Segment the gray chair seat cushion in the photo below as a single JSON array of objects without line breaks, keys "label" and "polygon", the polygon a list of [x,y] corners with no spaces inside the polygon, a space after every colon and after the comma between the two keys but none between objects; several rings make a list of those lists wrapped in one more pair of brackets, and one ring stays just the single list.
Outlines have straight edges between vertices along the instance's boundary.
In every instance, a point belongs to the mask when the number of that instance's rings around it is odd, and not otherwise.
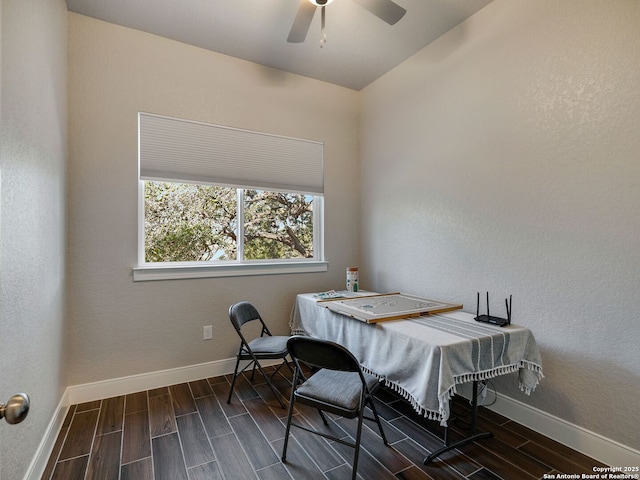
[{"label": "gray chair seat cushion", "polygon": [[288,336],[264,336],[253,339],[249,342],[249,346],[255,354],[284,354],[287,350],[287,342],[289,338]]},{"label": "gray chair seat cushion", "polygon": [[[323,369],[313,375],[296,390],[296,395],[338,406],[347,410],[356,410],[359,406],[362,385],[358,372],[346,372]],[[364,377],[368,388],[371,393],[375,391],[379,385],[379,380],[374,376],[363,372]]]}]

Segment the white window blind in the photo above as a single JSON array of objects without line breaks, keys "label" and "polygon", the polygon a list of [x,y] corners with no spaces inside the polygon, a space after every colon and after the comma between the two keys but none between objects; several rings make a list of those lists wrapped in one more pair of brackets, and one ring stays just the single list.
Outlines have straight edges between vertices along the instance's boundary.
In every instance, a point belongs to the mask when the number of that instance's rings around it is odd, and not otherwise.
[{"label": "white window blind", "polygon": [[323,161],[324,145],[320,142],[292,138],[144,113],[139,113],[139,163],[141,180],[164,181],[181,181],[270,190],[314,194],[323,194]]}]

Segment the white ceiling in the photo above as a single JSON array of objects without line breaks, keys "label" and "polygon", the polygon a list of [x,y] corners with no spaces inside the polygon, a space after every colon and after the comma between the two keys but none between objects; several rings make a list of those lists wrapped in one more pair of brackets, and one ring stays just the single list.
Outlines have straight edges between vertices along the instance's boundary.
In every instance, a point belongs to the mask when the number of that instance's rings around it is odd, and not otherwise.
[{"label": "white ceiling", "polygon": [[390,26],[351,0],[336,0],[326,7],[326,44],[320,49],[320,12],[316,11],[305,43],[287,43],[287,38],[297,11],[300,0],[66,0],[69,11],[81,14],[286,71],[321,80],[357,90],[361,89],[488,4],[492,0],[394,0],[408,12],[397,24]]}]

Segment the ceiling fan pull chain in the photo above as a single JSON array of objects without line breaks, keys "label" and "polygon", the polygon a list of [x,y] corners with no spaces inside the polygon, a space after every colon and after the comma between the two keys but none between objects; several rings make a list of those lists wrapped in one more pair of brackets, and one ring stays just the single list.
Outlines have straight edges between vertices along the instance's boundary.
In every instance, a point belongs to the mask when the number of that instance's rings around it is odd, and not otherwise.
[{"label": "ceiling fan pull chain", "polygon": [[321,49],[326,42],[327,38],[325,30],[325,8],[323,5],[321,8],[321,32],[320,47]]}]

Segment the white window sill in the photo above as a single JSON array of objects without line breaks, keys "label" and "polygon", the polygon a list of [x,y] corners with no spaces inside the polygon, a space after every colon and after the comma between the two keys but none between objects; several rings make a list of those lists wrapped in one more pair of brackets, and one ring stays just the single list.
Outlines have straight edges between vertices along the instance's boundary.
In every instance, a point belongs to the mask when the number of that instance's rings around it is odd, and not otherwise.
[{"label": "white window sill", "polygon": [[133,281],[145,281],[223,277],[281,274],[327,272],[327,261],[306,261],[294,262],[282,261],[284,262],[264,262],[209,265],[211,264],[167,263],[145,264],[133,267]]}]

